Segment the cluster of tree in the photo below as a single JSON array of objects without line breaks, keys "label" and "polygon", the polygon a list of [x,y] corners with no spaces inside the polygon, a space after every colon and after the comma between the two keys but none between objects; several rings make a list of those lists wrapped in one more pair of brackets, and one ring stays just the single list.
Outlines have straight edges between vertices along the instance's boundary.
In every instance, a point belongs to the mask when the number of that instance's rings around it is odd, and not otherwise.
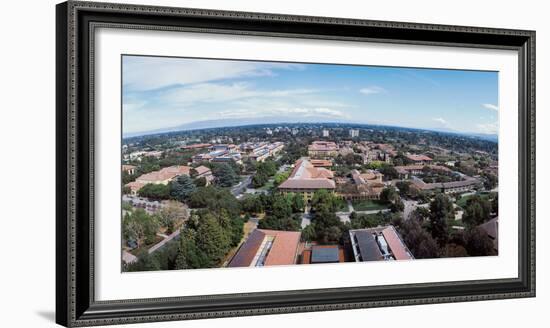
[{"label": "cluster of tree", "polygon": [[223,187],[230,187],[236,184],[240,181],[239,172],[240,174],[240,168],[234,161],[229,163],[209,163],[209,165],[215,178],[215,182],[218,186]]},{"label": "cluster of tree", "polygon": [[498,212],[498,200],[492,203],[490,200],[485,197],[482,197],[478,195],[473,196],[468,198],[464,209],[464,213],[462,219],[466,226],[471,228],[479,225],[487,221],[491,218],[491,213],[493,210],[494,203],[495,204]]},{"label": "cluster of tree", "polygon": [[200,210],[191,216],[180,237],[180,243],[175,263],[175,269],[211,268],[220,266],[224,258],[230,249],[238,245],[243,235],[243,227],[244,221],[238,216],[233,217],[227,212],[223,210],[216,211]]},{"label": "cluster of tree", "polygon": [[166,228],[166,233],[169,234],[175,231],[178,227],[184,220],[188,219],[190,214],[189,210],[187,206],[177,201],[170,201],[162,207],[158,213],[159,221],[160,225]]},{"label": "cluster of tree", "polygon": [[[267,194],[251,195],[242,199],[240,202],[242,211],[247,214],[253,215],[266,212],[267,213],[271,213],[278,207],[274,205],[283,203],[287,204],[291,208],[291,213],[299,213],[304,211],[305,203],[303,196],[297,193],[290,193],[286,194],[276,193],[271,194]],[[283,208],[287,208],[285,205]]]},{"label": "cluster of tree", "polygon": [[390,210],[394,213],[401,212],[404,210],[404,204],[399,195],[399,194],[394,187],[387,187],[382,190],[382,191],[380,195],[380,201],[389,204],[389,206]]},{"label": "cluster of tree", "polygon": [[400,214],[384,212],[380,212],[373,214],[359,214],[353,211],[350,215],[350,224],[352,229],[360,229],[371,228],[379,226],[383,226],[391,224],[397,227],[401,225],[402,218]]},{"label": "cluster of tree", "polygon": [[138,261],[134,263],[123,265],[123,271],[129,272],[150,271],[167,270],[175,268],[176,258],[178,254],[179,245],[179,241],[173,241],[168,243],[161,249],[151,254],[148,254],[147,250],[143,250],[137,255]]},{"label": "cluster of tree", "polygon": [[393,165],[387,163],[383,163],[378,170],[378,171],[384,175],[384,179],[389,180],[393,179],[397,179],[399,176],[399,174]]},{"label": "cluster of tree", "polygon": [[415,258],[419,259],[428,258],[436,258],[440,256],[440,251],[438,243],[436,241],[428,231],[422,227],[421,223],[416,220],[406,220],[401,225],[400,230],[403,240]]},{"label": "cluster of tree", "polygon": [[126,212],[123,218],[122,225],[123,239],[130,245],[134,245],[138,248],[145,244],[146,245],[150,245],[154,243],[156,239],[156,234],[160,227],[160,219],[158,215],[149,215],[144,209],[138,208],[130,212]]},{"label": "cluster of tree", "polygon": [[160,184],[154,184],[150,183],[143,186],[138,192],[138,196],[156,200],[165,200],[170,198],[170,193],[171,189],[169,183],[168,185]]},{"label": "cluster of tree", "polygon": [[216,186],[208,186],[206,187],[200,187],[188,197],[187,204],[192,208],[204,208],[212,211],[216,211],[223,209],[228,212],[232,216],[237,216],[240,214],[241,210],[239,201],[233,196],[229,190],[215,187]]},{"label": "cluster of tree", "polygon": [[167,233],[171,233],[189,217],[189,212],[187,206],[175,201],[171,201],[164,205],[157,213],[149,214],[143,209],[139,208],[133,209],[127,209],[122,222],[123,237],[127,244],[133,244],[138,248],[144,245],[152,245],[157,239],[156,234],[161,228],[165,228]]},{"label": "cluster of tree", "polygon": [[[466,223],[471,222],[469,218],[465,219],[466,227],[465,231],[449,231],[448,222],[454,220],[454,210],[452,202],[445,194],[437,194],[430,204],[429,209],[421,207],[415,209],[408,221],[402,221],[399,229],[405,243],[416,258],[454,257],[467,256],[478,256],[495,255],[493,242],[484,230],[479,227],[478,223]],[[486,210],[490,210],[490,203],[488,202],[484,205],[480,204],[485,200],[474,196],[470,202],[472,208],[471,213],[481,217]]]},{"label": "cluster of tree", "polygon": [[193,193],[197,190],[196,180],[194,180],[190,177],[186,175],[181,175],[166,185],[162,184],[147,184],[138,191],[139,196],[157,200],[162,200],[173,199],[184,203],[189,197]]},{"label": "cluster of tree", "polygon": [[338,209],[340,200],[331,193],[325,190],[320,190],[315,192],[311,202],[311,210],[314,215],[311,224],[302,230],[302,238],[306,241],[312,241],[314,240],[322,244],[341,242],[343,236],[350,227],[343,223],[335,213]]},{"label": "cluster of tree", "polygon": [[362,165],[363,163],[363,158],[362,156],[358,154],[353,152],[354,153],[350,153],[343,155],[338,155],[335,159],[335,163],[339,165],[345,165],[349,167],[352,167],[358,165]]},{"label": "cluster of tree", "polygon": [[151,254],[144,250],[138,254],[138,262],[125,265],[124,271],[150,271],[183,269],[206,268],[219,267],[227,252],[238,244],[242,238],[243,234],[243,220],[239,218],[229,219],[227,215],[222,212],[199,211],[191,217],[185,227],[182,231],[178,239],[171,241],[162,248]]},{"label": "cluster of tree", "polygon": [[277,173],[275,174],[274,179],[274,186],[276,187],[280,185],[282,183],[287,180],[290,175],[291,172],[289,171],[284,171],[286,172]]},{"label": "cluster of tree", "polygon": [[454,220],[455,214],[453,203],[448,196],[442,193],[438,193],[430,203],[429,210],[430,209],[428,230],[431,234],[434,239],[441,245],[445,245],[448,240],[449,234],[448,221]]},{"label": "cluster of tree", "polygon": [[271,177],[276,174],[278,167],[277,163],[271,160],[267,160],[256,165],[256,172],[252,180],[252,184],[254,188],[259,188],[266,184]]},{"label": "cluster of tree", "polygon": [[298,198],[302,198],[302,203],[297,206],[303,205],[303,200],[302,196],[298,194],[292,195],[286,195],[278,194],[273,197],[273,202],[270,210],[264,219],[260,220],[258,227],[262,229],[269,229],[287,231],[298,231],[301,227],[301,216],[298,214],[294,214],[296,209],[296,201]]},{"label": "cluster of tree", "polygon": [[293,164],[300,158],[307,155],[307,149],[309,142],[308,138],[305,140],[295,140],[285,144],[285,151],[282,155],[280,161],[285,164]]}]

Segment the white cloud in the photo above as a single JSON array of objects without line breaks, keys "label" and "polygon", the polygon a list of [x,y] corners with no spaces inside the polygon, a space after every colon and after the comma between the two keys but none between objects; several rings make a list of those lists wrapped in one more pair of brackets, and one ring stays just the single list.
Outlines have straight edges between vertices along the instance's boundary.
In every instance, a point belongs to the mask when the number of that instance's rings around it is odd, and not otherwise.
[{"label": "white cloud", "polygon": [[264,108],[260,111],[252,108],[242,108],[235,110],[227,110],[219,112],[216,116],[227,118],[249,118],[262,117],[277,116],[286,117],[291,116],[296,118],[303,117],[301,118],[314,117],[337,118],[343,119],[344,118],[349,118],[349,115],[339,110],[328,108],[315,108],[293,107],[274,107],[270,108]]},{"label": "white cloud", "polygon": [[492,123],[488,123],[478,124],[476,125],[478,130],[480,133],[489,134],[498,134],[498,122],[494,122]]},{"label": "white cloud", "polygon": [[303,70],[305,65],[286,63],[265,63],[257,62],[196,59],[153,57],[128,56],[123,58],[123,80],[125,90],[129,92],[153,90],[175,85],[186,85],[196,83],[202,83],[243,77],[266,76],[271,76],[276,75],[275,70],[279,69],[292,70]]},{"label": "white cloud", "polygon": [[260,100],[271,99],[297,99],[305,95],[311,95],[319,92],[318,90],[312,89],[271,90],[269,91],[255,89],[251,83],[239,82],[229,84],[219,83],[202,83],[171,89],[160,94],[159,99],[166,103],[174,105],[174,104],[190,106],[200,102],[207,103],[217,103],[259,98]]},{"label": "white cloud", "polygon": [[370,87],[366,87],[359,90],[359,92],[365,95],[369,95],[382,93],[386,93],[386,90],[378,86],[368,86]]},{"label": "white cloud", "polygon": [[484,103],[486,104],[482,104],[483,107],[490,110],[497,111],[499,110],[499,107],[496,105],[488,103]]},{"label": "white cloud", "polygon": [[432,120],[441,124],[442,125],[446,125],[444,126],[448,125],[448,123],[445,119],[441,118],[433,118]]}]

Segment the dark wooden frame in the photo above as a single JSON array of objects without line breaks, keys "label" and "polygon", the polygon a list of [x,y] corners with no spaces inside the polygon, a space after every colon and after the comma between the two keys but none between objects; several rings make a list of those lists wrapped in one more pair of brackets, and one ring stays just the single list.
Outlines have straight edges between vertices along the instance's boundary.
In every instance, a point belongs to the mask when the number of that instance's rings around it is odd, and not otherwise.
[{"label": "dark wooden frame", "polygon": [[[251,13],[70,1],[57,5],[56,87],[57,129],[56,206],[57,210],[56,247],[56,322],[66,326],[82,326],[157,321],[343,309],[525,297],[535,297],[535,31],[530,31],[332,18]],[[518,210],[519,230],[519,277],[514,279],[486,280],[343,288],[206,296],[100,301],[94,300],[94,242],[93,238],[94,220],[93,206],[94,192],[93,167],[94,146],[93,129],[94,120],[93,87],[93,44],[94,30],[98,27],[193,31],[208,33],[222,33],[284,37],[397,43],[416,45],[437,45],[516,50],[519,55],[519,206]]]}]

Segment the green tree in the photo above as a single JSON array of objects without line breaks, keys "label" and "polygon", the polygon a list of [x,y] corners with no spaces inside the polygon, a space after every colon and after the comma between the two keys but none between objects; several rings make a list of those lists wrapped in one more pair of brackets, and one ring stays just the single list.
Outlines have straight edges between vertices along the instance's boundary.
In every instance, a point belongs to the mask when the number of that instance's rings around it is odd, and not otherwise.
[{"label": "green tree", "polygon": [[197,190],[197,188],[192,179],[192,178],[186,175],[179,175],[175,180],[170,183],[170,196],[175,199],[181,202],[185,202],[191,194]]},{"label": "green tree", "polygon": [[156,239],[156,234],[160,226],[158,217],[155,215],[149,215],[145,210],[138,208],[131,213],[126,213],[123,220],[123,236],[128,241],[135,241],[139,248],[143,243],[148,244],[152,244]]},{"label": "green tree", "polygon": [[490,201],[477,195],[475,195],[467,200],[463,216],[463,221],[467,226],[472,227],[482,224],[490,219],[490,214],[492,210],[492,206]]},{"label": "green tree", "polygon": [[496,255],[496,251],[494,249],[494,245],[491,239],[484,230],[479,227],[475,227],[468,230],[465,235],[466,247],[467,252],[471,256],[481,256]]},{"label": "green tree", "polygon": [[284,173],[279,173],[275,175],[274,180],[274,186],[278,186],[283,182],[287,180],[290,174],[290,172],[282,172]]},{"label": "green tree", "polygon": [[319,243],[325,244],[339,241],[340,237],[342,236],[342,232],[343,224],[334,212],[323,209],[323,210],[315,212],[314,221],[313,223],[315,231],[315,235]]},{"label": "green tree", "polygon": [[309,242],[314,241],[316,238],[315,228],[313,224],[312,226],[311,224],[302,229],[301,237],[302,241]]},{"label": "green tree", "polygon": [[266,229],[286,231],[300,231],[300,225],[301,221],[299,216],[278,217],[271,215],[267,215],[264,219],[260,220],[258,227],[261,229]]},{"label": "green tree", "polygon": [[255,214],[263,212],[264,210],[263,202],[259,196],[249,196],[245,198],[244,198],[240,201],[243,212],[251,214]]},{"label": "green tree", "polygon": [[299,193],[295,193],[291,195],[292,199],[292,208],[293,212],[302,212],[304,211],[305,203],[303,195]]},{"label": "green tree", "polygon": [[214,166],[212,170],[213,174],[216,178],[216,182],[219,186],[224,187],[230,187],[236,184],[239,180],[238,174],[235,169],[231,165],[226,163],[222,163]]},{"label": "green tree", "polygon": [[196,236],[195,238],[197,247],[205,254],[208,259],[208,266],[211,267],[217,266],[229,249],[231,241],[230,236],[222,227],[214,215],[209,212],[200,215]]},{"label": "green tree", "polygon": [[149,183],[142,187],[138,192],[138,196],[157,200],[165,200],[170,198],[170,188],[168,185],[160,184],[153,184]]},{"label": "green tree", "polygon": [[440,245],[444,245],[448,238],[448,220],[453,219],[454,217],[454,211],[453,204],[449,198],[445,194],[439,193],[434,198],[430,204],[430,216],[429,229],[433,237],[438,241]]},{"label": "green tree", "polygon": [[315,192],[312,198],[311,203],[311,208],[313,212],[325,211],[332,212],[336,212],[337,210],[338,202],[336,198],[333,194],[328,191],[324,189],[320,189]]},{"label": "green tree", "polygon": [[397,201],[399,198],[399,196],[395,188],[393,187],[387,187],[383,189],[380,195],[380,201],[387,203],[391,203]]},{"label": "green tree", "polygon": [[410,182],[406,181],[399,181],[396,183],[396,187],[399,189],[399,193],[401,196],[405,196],[409,194],[410,190]]},{"label": "green tree", "polygon": [[381,166],[378,170],[383,174],[386,179],[397,179],[399,176],[399,174],[393,165],[387,164],[385,163],[381,165]]},{"label": "green tree", "polygon": [[160,224],[168,229],[168,234],[174,231],[178,223],[188,218],[189,214],[188,208],[181,203],[176,201],[170,201],[163,207],[162,207],[158,214],[160,220]]},{"label": "green tree", "polygon": [[412,253],[416,259],[427,258],[434,258],[439,257],[439,249],[437,243],[433,238],[430,233],[423,229],[419,222],[416,220],[408,220],[401,223],[400,230],[404,242]]},{"label": "green tree", "polygon": [[239,201],[233,196],[229,190],[220,188],[213,186],[199,187],[197,191],[191,194],[187,203],[193,208],[206,208],[211,211],[216,212],[222,209],[226,210],[233,217],[238,216],[241,210]]},{"label": "green tree", "polygon": [[194,230],[190,229],[185,229],[180,235],[179,246],[177,255],[175,263],[175,269],[189,269],[200,268],[205,267],[208,262],[208,260],[205,255],[197,246],[195,240],[195,235]]}]

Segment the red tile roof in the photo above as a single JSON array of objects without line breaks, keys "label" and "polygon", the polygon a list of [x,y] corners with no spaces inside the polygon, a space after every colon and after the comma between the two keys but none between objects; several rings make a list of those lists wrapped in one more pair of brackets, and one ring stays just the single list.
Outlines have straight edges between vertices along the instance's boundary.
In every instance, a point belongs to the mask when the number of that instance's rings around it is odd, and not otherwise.
[{"label": "red tile roof", "polygon": [[288,265],[295,264],[297,250],[300,240],[301,232],[291,231],[279,231],[275,230],[255,229],[250,235],[246,241],[241,246],[236,254],[229,263],[228,267],[246,267],[255,265],[254,261],[258,252],[263,251],[260,249],[266,237],[273,237],[271,247],[267,252],[264,264],[265,266],[276,265]]},{"label": "red tile roof", "polygon": [[308,150],[313,151],[335,151],[339,148],[338,147],[335,142],[325,141],[315,141],[310,145],[308,146]]},{"label": "red tile roof", "polygon": [[432,161],[432,158],[429,157],[425,155],[410,154],[405,156],[412,161]]},{"label": "red tile roof", "polygon": [[334,181],[330,179],[334,178],[332,171],[322,168],[317,168],[312,165],[310,161],[301,159],[296,162],[295,166],[288,179],[279,185],[279,189],[334,189],[335,185]]},{"label": "red tile roof", "polygon": [[396,260],[408,260],[413,258],[400,238],[397,233],[393,226],[389,226],[382,230],[382,234],[388,245],[393,255]]},{"label": "red tile roof", "polygon": [[208,167],[202,165],[195,168],[195,169],[198,175],[201,175],[207,173],[211,171]]},{"label": "red tile roof", "polygon": [[289,231],[264,230],[262,231],[268,235],[275,236],[272,247],[267,256],[265,263],[265,265],[284,265],[295,264],[296,254],[297,248],[300,241],[301,232]]},{"label": "red tile roof", "polygon": [[189,175],[191,167],[187,166],[171,166],[162,169],[158,171],[154,171],[140,176],[135,180],[142,182],[152,182],[163,181],[168,180],[180,175]]}]

